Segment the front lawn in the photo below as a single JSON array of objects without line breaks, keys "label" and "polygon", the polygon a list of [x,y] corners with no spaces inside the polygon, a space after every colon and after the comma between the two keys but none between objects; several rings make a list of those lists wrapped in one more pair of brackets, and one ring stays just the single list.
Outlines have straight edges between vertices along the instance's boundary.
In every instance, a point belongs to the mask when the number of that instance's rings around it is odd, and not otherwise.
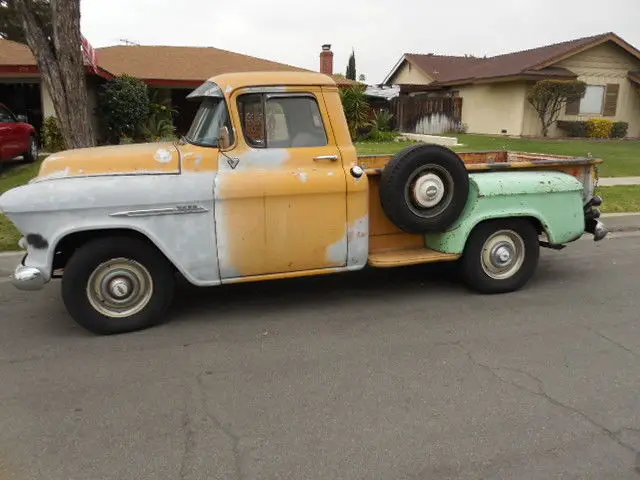
[{"label": "front lawn", "polygon": [[[22,162],[15,161],[0,164],[0,194],[10,189],[24,184],[37,175],[40,163],[26,164]],[[20,249],[17,245],[20,235],[12,224],[5,216],[0,214],[0,251],[10,251]]]},{"label": "front lawn", "polygon": [[[450,135],[456,137],[463,147],[453,147],[455,151],[490,150],[496,150],[503,149],[539,153],[544,153],[575,156],[586,156],[589,152],[593,156],[605,160],[600,166],[600,177],[640,176],[640,140],[607,140],[603,141],[575,139],[559,139],[539,140],[468,134],[460,135]],[[376,154],[395,153],[411,143],[394,142],[386,143],[357,143],[356,147],[359,154]]]}]

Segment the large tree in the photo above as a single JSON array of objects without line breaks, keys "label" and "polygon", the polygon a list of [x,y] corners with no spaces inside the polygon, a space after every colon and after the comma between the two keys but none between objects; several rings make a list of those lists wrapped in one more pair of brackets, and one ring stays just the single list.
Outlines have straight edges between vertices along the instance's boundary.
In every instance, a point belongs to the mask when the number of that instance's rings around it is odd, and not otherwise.
[{"label": "large tree", "polygon": [[[15,0],[0,0],[0,38],[14,41],[26,44],[27,42],[22,25],[22,21],[15,4]],[[51,10],[49,0],[32,0],[30,3],[33,13],[37,17],[45,32],[46,36],[50,39],[52,34],[51,15]]]},{"label": "large tree", "polygon": [[[76,148],[93,146],[95,142],[92,124],[89,117],[86,78],[83,62],[82,47],[82,38],[80,30],[80,0],[2,0],[14,8],[20,20],[25,39],[36,59],[42,80],[50,93],[56,113],[67,148]],[[43,1],[49,4],[51,31],[47,28],[48,22],[40,18],[35,4]]]},{"label": "large tree", "polygon": [[557,120],[562,109],[569,103],[577,100],[583,97],[586,89],[586,83],[578,80],[553,80],[549,79],[537,81],[527,95],[527,99],[536,111],[541,122],[543,136],[546,137],[550,126]]}]

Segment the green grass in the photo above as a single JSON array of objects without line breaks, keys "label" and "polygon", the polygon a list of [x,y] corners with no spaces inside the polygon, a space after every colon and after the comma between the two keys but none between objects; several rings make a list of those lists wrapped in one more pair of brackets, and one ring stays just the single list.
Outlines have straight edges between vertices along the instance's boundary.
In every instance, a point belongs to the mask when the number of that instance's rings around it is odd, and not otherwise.
[{"label": "green grass", "polygon": [[[607,140],[603,141],[576,139],[560,139],[539,140],[468,134],[454,135],[465,147],[454,147],[455,151],[490,150],[503,149],[539,153],[544,153],[575,156],[585,156],[589,153],[596,158],[600,158],[605,161],[600,166],[600,177],[640,176],[640,140]],[[357,143],[356,147],[359,154],[375,154],[394,153],[411,144],[402,142],[390,142],[386,143]]]},{"label": "green grass", "polygon": [[603,203],[601,209],[602,213],[615,213],[640,212],[640,186],[632,186],[598,187],[597,193],[603,198]]},{"label": "green grass", "polygon": [[[37,175],[40,163],[27,164],[13,161],[0,164],[0,194],[10,189],[24,184]],[[5,216],[0,214],[0,251],[10,251],[19,250],[17,243],[20,237],[20,235],[13,225]]]}]

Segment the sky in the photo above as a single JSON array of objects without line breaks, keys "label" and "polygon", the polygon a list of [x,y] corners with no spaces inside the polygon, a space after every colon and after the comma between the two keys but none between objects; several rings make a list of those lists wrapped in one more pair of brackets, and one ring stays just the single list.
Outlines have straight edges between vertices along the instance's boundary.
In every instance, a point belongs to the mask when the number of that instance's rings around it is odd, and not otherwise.
[{"label": "sky", "polygon": [[357,74],[365,74],[367,83],[380,83],[404,53],[431,53],[445,55],[495,55],[612,31],[640,50],[640,0],[465,0],[447,1],[409,0],[271,0],[265,3],[254,0],[81,0],[81,31],[94,47],[122,44],[124,40],[144,45],[206,46],[219,48],[313,70],[319,70],[319,55],[322,44],[330,43],[334,54],[334,73],[344,73],[352,48],[355,53]]}]

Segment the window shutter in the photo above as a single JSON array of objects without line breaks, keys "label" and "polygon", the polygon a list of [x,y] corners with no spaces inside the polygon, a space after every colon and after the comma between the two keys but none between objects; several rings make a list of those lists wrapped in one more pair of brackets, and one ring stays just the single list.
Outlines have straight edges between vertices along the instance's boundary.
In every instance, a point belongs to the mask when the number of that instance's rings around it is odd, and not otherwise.
[{"label": "window shutter", "polygon": [[577,98],[577,99],[567,102],[565,114],[568,115],[577,115],[579,114],[580,102],[581,98]]},{"label": "window shutter", "polygon": [[617,108],[617,103],[620,85],[618,84],[607,84],[604,103],[603,116],[615,116]]}]

